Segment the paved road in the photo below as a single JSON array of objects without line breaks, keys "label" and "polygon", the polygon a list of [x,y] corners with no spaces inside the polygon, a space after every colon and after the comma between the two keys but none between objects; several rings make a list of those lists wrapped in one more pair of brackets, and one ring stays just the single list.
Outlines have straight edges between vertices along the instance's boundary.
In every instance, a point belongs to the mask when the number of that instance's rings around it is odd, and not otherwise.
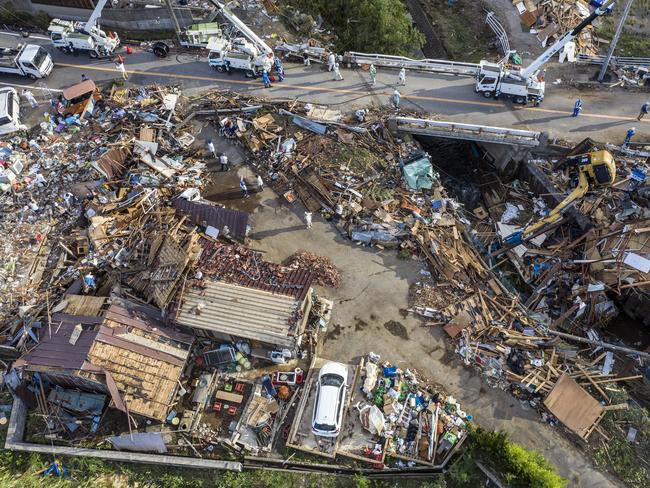
[{"label": "paved road", "polygon": [[[581,92],[548,84],[545,102],[539,107],[515,106],[508,101],[484,99],[473,92],[473,78],[417,73],[408,73],[406,87],[400,87],[403,97],[403,108],[427,112],[442,120],[459,121],[487,125],[544,131],[555,137],[576,141],[588,136],[605,142],[620,143],[629,127],[636,126],[638,140],[650,140],[650,118],[637,123],[638,109],[646,98],[644,94],[621,91],[607,92]],[[209,68],[205,56],[198,58],[190,54],[181,54],[160,60],[147,51],[125,56],[127,69],[131,76],[128,83],[137,85],[155,83],[163,84],[182,83],[185,94],[195,94],[207,89],[225,89],[278,99],[295,99],[334,106],[347,110],[361,106],[386,105],[397,81],[397,72],[392,70],[379,70],[377,87],[373,88],[369,86],[367,73],[359,70],[343,70],[344,80],[336,81],[320,66],[286,65],[287,79],[269,89],[264,89],[260,80],[247,80],[241,73],[221,74]],[[91,60],[85,55],[65,55],[52,49],[56,68],[48,79],[38,82],[16,77],[0,76],[0,83],[15,85],[34,85],[45,84],[51,88],[62,88],[78,82],[82,72],[96,81],[107,81],[117,78],[119,74],[110,60]],[[579,118],[570,117],[572,106],[578,96],[584,101],[584,109]],[[18,42],[19,38],[0,34],[0,41],[5,45]],[[48,46],[50,42],[43,37],[29,41]],[[552,68],[547,73],[547,79],[553,79]]]}]

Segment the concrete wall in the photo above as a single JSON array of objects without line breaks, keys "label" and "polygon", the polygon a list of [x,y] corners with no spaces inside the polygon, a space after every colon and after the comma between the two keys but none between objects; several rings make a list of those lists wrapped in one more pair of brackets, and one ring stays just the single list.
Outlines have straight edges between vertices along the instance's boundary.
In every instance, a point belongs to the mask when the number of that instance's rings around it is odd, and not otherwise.
[{"label": "concrete wall", "polygon": [[[100,22],[102,27],[109,29],[132,31],[161,31],[165,30],[174,31],[174,23],[168,9],[164,7],[155,9],[149,8],[117,9],[107,8],[103,10]],[[34,13],[41,10],[51,17],[67,20],[86,21],[90,16],[91,10],[32,3],[30,0],[10,0],[16,9]],[[186,27],[201,20],[193,17],[190,8],[175,8],[174,12],[181,28]]]},{"label": "concrete wall", "polygon": [[15,397],[6,437],[5,449],[14,451],[35,452],[55,456],[74,456],[98,458],[110,461],[162,465],[173,467],[212,469],[237,471],[242,472],[242,463],[234,461],[225,461],[197,458],[118,451],[90,449],[61,446],[56,446],[28,443],[23,442],[27,410],[26,406],[19,398]]}]

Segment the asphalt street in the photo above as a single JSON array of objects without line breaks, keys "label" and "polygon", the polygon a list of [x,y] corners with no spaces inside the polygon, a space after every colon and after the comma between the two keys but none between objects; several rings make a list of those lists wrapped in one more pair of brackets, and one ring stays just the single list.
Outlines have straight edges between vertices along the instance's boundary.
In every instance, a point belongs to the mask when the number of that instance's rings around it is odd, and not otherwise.
[{"label": "asphalt street", "polygon": [[[344,80],[335,81],[325,67],[317,64],[307,67],[295,64],[285,64],[286,79],[268,89],[264,89],[260,79],[247,80],[242,73],[222,74],[209,67],[206,55],[174,54],[165,59],[159,59],[151,53],[141,51],[125,56],[125,65],[130,75],[128,83],[135,85],[180,83],[186,95],[194,95],[209,89],[231,90],[276,99],[289,99],[328,105],[350,110],[360,107],[388,105],[390,96],[396,86],[402,94],[402,108],[430,114],[437,119],[486,125],[548,132],[550,136],[576,141],[589,137],[606,142],[621,143],[628,128],[634,126],[637,132],[636,141],[650,140],[650,119],[637,121],[635,116],[648,95],[620,90],[579,91],[547,83],[546,98],[540,107],[514,105],[509,101],[486,99],[475,93],[473,78],[449,75],[409,72],[405,86],[397,87],[397,70],[378,69],[377,86],[370,87],[368,74],[362,70],[342,69]],[[86,54],[66,55],[51,47],[47,38],[36,35],[27,41],[45,46],[52,54],[55,64],[54,72],[45,80],[32,81],[27,78],[0,75],[0,84],[55,90],[64,88],[78,82],[82,72],[97,82],[107,82],[120,77],[111,60],[92,60]],[[0,33],[0,42],[6,46],[26,41],[20,37]],[[571,117],[572,106],[579,96],[583,101],[583,111],[578,118]]]}]

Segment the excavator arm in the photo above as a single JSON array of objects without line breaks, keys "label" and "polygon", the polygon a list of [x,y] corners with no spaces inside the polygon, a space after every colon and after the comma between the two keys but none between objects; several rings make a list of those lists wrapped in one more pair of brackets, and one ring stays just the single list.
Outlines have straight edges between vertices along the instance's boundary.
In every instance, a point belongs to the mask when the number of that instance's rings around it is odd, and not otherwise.
[{"label": "excavator arm", "polygon": [[545,226],[557,222],[562,216],[562,211],[575,201],[583,197],[589,191],[589,184],[586,175],[580,171],[578,184],[559,204],[550,211],[548,215],[541,219],[537,222],[526,227],[522,232],[522,238],[525,239],[533,234]]},{"label": "excavator arm", "polygon": [[578,179],[578,184],[569,195],[565,198],[546,216],[537,222],[529,225],[525,228],[506,237],[505,241],[508,246],[515,246],[534,234],[547,225],[554,223],[561,219],[563,210],[582,197],[591,189],[601,187],[609,187],[614,183],[616,176],[616,165],[611,153],[605,150],[600,150],[567,158],[562,164],[577,167]]}]

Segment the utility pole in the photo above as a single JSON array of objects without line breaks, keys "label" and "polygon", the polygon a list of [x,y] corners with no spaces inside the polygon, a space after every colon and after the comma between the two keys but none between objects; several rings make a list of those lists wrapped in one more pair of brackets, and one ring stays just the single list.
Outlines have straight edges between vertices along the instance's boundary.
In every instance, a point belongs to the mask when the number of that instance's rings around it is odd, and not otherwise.
[{"label": "utility pole", "polygon": [[633,2],[633,0],[628,0],[627,4],[624,10],[616,30],[615,34],[610,43],[609,49],[600,71],[598,75],[597,81],[602,82],[608,67],[616,46],[621,34]]},{"label": "utility pole", "polygon": [[170,14],[172,20],[174,24],[176,36],[179,43],[179,45],[181,41],[180,32],[181,34],[181,29],[173,7],[170,0],[166,0],[166,5]]}]

